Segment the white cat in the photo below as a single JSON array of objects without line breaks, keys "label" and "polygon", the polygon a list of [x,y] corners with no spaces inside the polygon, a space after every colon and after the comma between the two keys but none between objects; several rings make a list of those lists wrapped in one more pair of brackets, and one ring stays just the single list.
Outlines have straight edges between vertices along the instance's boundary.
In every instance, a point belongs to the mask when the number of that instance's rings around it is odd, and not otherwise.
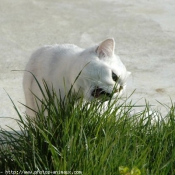
[{"label": "white cat", "polygon": [[[27,106],[37,111],[35,99],[31,92],[33,92],[38,97],[42,100],[42,95],[34,78],[28,71],[32,72],[35,76],[39,82],[41,86],[43,86],[42,79],[46,81],[49,88],[51,90],[53,85],[55,91],[58,96],[64,97],[70,89],[73,83],[73,92],[81,96],[86,100],[91,100],[97,97],[97,99],[103,95],[110,96],[113,94],[112,98],[116,98],[116,96],[121,95],[126,86],[126,80],[130,72],[128,72],[118,56],[114,55],[115,43],[114,39],[107,39],[98,45],[85,49],[79,47],[75,45],[69,44],[45,46],[35,51],[32,55],[26,67],[26,70],[24,74],[23,83],[24,90],[26,101],[26,106]],[[34,116],[33,111],[27,108],[26,113],[30,116]],[[77,77],[79,78],[75,81]]]}]

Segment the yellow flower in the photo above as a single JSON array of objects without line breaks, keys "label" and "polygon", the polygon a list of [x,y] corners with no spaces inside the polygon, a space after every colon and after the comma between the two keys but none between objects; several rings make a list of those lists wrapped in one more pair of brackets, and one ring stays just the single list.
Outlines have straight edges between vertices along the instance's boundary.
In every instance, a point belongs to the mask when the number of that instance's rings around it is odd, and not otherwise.
[{"label": "yellow flower", "polygon": [[141,171],[136,167],[133,167],[131,170],[131,172],[129,168],[124,166],[120,166],[119,169],[119,174],[122,175],[141,175]]},{"label": "yellow flower", "polygon": [[120,166],[119,169],[119,173],[122,175],[124,175],[128,174],[129,170],[129,168],[128,167]]},{"label": "yellow flower", "polygon": [[131,175],[141,175],[141,171],[136,167],[133,167],[131,171]]}]

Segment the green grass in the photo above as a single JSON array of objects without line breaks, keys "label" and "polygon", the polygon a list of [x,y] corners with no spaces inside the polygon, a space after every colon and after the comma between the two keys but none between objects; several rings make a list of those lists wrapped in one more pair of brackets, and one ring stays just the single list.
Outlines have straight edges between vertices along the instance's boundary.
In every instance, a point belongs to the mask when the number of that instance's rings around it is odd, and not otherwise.
[{"label": "green grass", "polygon": [[[108,105],[108,109],[103,113],[97,111],[102,111],[103,106],[103,102],[94,101],[90,103],[81,101],[81,99],[77,100],[77,97],[70,94],[62,101],[54,93],[49,91],[45,84],[47,94],[42,102],[43,109],[36,113],[35,121],[28,117],[24,118],[14,105],[20,119],[17,120],[20,130],[11,132],[1,129],[0,134],[0,172],[6,172],[11,170],[17,174],[20,170],[24,174],[34,174],[34,171],[46,173],[50,171],[60,174],[75,174],[94,175],[115,175],[119,174],[119,167],[126,166],[130,168],[137,167],[143,175],[175,175],[175,107],[172,103],[165,121],[159,120],[152,125],[153,114],[148,116],[149,105],[145,104],[145,108],[140,113],[129,115],[136,106],[127,100],[122,102],[116,100],[114,104],[111,100]],[[48,117],[44,117],[47,110]],[[115,109],[113,109],[115,103]],[[132,175],[138,175],[136,173]]]}]

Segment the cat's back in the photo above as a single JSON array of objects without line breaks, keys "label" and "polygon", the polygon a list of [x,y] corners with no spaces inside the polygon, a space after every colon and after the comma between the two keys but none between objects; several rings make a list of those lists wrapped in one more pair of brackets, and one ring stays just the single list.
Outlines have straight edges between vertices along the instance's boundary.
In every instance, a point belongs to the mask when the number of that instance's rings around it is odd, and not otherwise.
[{"label": "cat's back", "polygon": [[60,58],[64,56],[74,55],[75,54],[82,51],[83,49],[73,44],[62,44],[60,45],[57,44],[53,45],[46,45],[38,49],[32,54],[31,58],[36,59],[39,57],[41,57],[41,59],[45,59],[43,58],[50,59],[52,57]]},{"label": "cat's back", "polygon": [[[50,75],[55,73],[59,71],[64,71],[65,68],[70,69],[71,67],[70,65],[78,58],[78,54],[85,50],[73,44],[62,44],[60,45],[56,44],[54,45],[46,45],[36,50],[31,56],[26,66],[26,69],[24,69],[31,72],[37,77],[44,77],[47,79],[46,77],[49,77]],[[24,76],[25,77],[27,77],[26,72]]]}]

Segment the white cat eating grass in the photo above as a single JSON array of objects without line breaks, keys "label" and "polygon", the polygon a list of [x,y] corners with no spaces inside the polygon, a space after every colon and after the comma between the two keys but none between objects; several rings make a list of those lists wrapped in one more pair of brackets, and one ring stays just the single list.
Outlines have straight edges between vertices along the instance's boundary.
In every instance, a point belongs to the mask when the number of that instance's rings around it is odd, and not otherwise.
[{"label": "white cat eating grass", "polygon": [[[23,80],[23,84],[26,102],[26,106],[30,107],[25,109],[28,116],[34,116],[33,111],[28,108],[30,108],[36,111],[38,109],[35,98],[33,94],[42,99],[42,94],[38,86],[34,77],[35,76],[43,89],[43,85],[42,81],[44,78],[50,91],[53,88],[57,95],[63,98],[69,91],[73,84],[72,92],[77,94],[86,100],[90,100],[97,99],[105,95],[114,98],[121,95],[124,90],[126,86],[126,80],[130,72],[127,71],[124,65],[121,61],[119,57],[114,54],[115,44],[114,39],[107,39],[98,45],[96,45],[87,49],[84,49],[72,44],[54,45],[49,46],[45,46],[35,51],[32,55],[26,67]],[[75,81],[76,77],[78,79]]]}]

